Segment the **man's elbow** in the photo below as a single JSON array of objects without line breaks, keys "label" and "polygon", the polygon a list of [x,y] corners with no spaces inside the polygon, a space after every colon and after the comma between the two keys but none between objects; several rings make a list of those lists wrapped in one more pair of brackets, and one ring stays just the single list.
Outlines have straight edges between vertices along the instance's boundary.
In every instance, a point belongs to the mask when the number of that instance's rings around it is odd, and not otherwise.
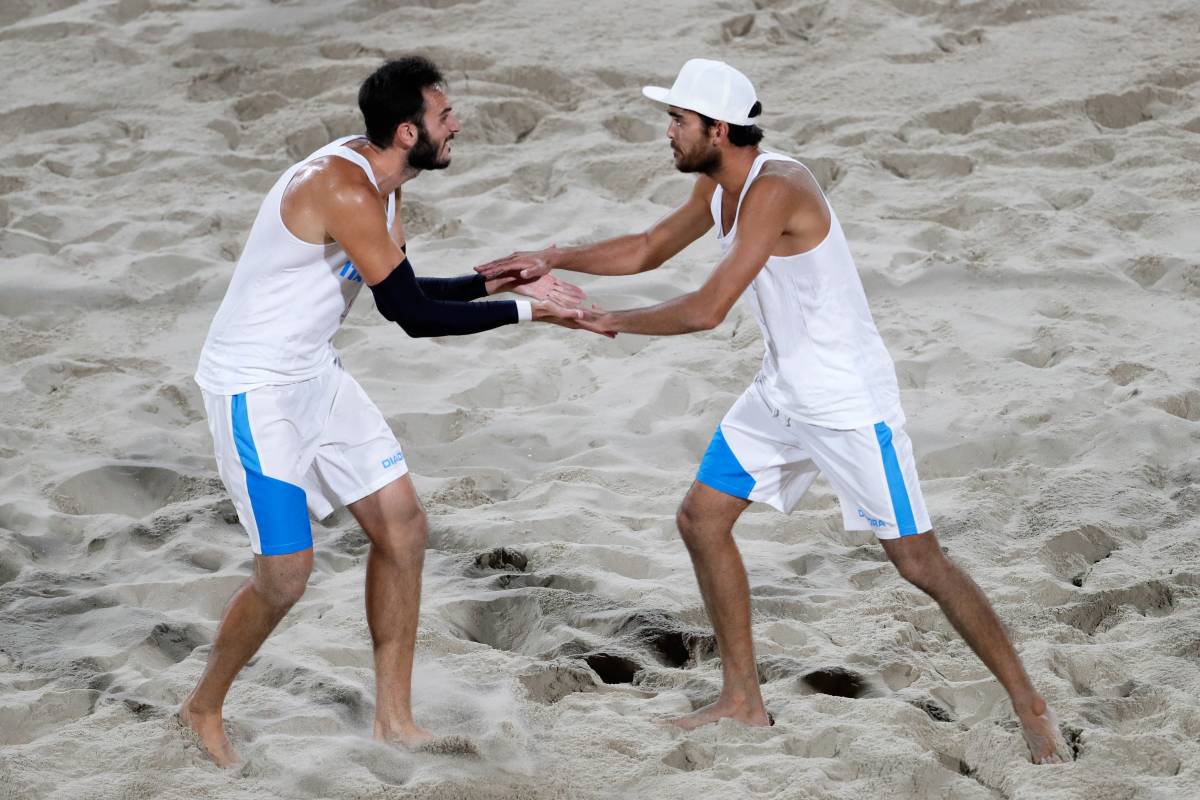
[{"label": "man's elbow", "polygon": [[419,324],[401,322],[399,325],[406,335],[413,339],[422,338],[427,338],[435,335],[430,331]]},{"label": "man's elbow", "polygon": [[639,242],[638,255],[634,267],[634,273],[638,274],[653,270],[657,268],[663,264],[665,260],[659,253],[655,252],[653,244],[648,231],[641,235],[641,241]]},{"label": "man's elbow", "polygon": [[395,321],[409,338],[428,338],[438,335],[434,320],[425,314],[409,312],[397,315]]},{"label": "man's elbow", "polygon": [[692,316],[692,326],[695,331],[706,331],[711,330],[719,326],[724,320],[726,313],[724,310],[717,308],[700,308]]},{"label": "man's elbow", "polygon": [[646,250],[636,264],[634,272],[638,274],[654,270],[661,266],[665,260],[659,255],[648,250]]}]

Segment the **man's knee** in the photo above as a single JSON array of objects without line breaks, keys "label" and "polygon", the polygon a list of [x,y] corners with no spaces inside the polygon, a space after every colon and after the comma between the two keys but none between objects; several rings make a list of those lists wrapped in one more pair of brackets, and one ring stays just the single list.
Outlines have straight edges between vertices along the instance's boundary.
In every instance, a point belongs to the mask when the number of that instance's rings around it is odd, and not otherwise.
[{"label": "man's knee", "polygon": [[429,525],[425,510],[418,504],[407,504],[392,509],[387,517],[382,535],[373,537],[373,543],[384,555],[408,557],[414,550],[423,552],[427,545]]},{"label": "man's knee", "polygon": [[689,494],[681,503],[676,514],[676,523],[678,529],[685,542],[696,537],[699,531],[700,523],[700,516],[695,503]]},{"label": "man's knee", "polygon": [[304,562],[299,560],[295,563],[289,564],[287,569],[259,569],[254,576],[254,586],[257,593],[273,608],[285,610],[290,608],[298,602],[304,594],[311,571],[311,560]]},{"label": "man's knee", "polygon": [[942,578],[946,576],[948,570],[956,568],[940,550],[933,554],[911,555],[895,559],[894,563],[900,575],[912,585],[930,595],[936,594]]}]

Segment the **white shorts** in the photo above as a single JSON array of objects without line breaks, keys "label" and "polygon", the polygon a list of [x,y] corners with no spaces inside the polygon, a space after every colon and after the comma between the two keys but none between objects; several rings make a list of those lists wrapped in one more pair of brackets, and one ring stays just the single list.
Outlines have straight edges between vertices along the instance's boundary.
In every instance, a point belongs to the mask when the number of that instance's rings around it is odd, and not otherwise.
[{"label": "white shorts", "polygon": [[798,504],[818,474],[824,474],[839,497],[845,527],[849,530],[872,530],[880,540],[923,533],[932,529],[919,484],[911,442],[905,433],[901,414],[871,426],[845,430],[831,429],[791,420],[769,406],[754,384],[736,402],[721,422],[700,465],[696,481],[735,497],[763,502],[787,514]]},{"label": "white shorts", "polygon": [[218,468],[256,555],[279,555],[300,551],[313,546],[308,510],[319,519],[374,492],[409,472],[401,448],[378,408],[339,363],[318,377],[295,384],[263,387],[233,396],[202,392]]}]

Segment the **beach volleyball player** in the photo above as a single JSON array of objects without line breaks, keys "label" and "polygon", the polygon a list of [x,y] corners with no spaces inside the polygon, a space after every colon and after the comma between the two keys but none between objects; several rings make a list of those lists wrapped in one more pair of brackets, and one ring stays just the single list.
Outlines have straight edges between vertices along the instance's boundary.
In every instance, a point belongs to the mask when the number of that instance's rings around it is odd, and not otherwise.
[{"label": "beach volleyball player", "polygon": [[643,233],[612,238],[589,246],[518,253],[476,268],[487,277],[535,278],[557,268],[599,275],[624,275],[655,269],[715,226],[724,256],[698,290],[654,306],[612,313],[586,312],[585,324],[598,332],[673,335],[711,329],[723,320],[737,299],[744,295],[761,328],[765,349],[761,371],[719,424],[677,517],[719,645],[724,685],[717,701],[675,721],[688,729],[729,717],[754,726],[768,724],[754,660],[747,575],[732,535],[733,525],[752,500],[766,503],[786,513],[795,507],[819,473],[825,476],[839,497],[845,528],[873,532],[902,576],[936,600],[952,624],[1007,690],[1035,762],[1060,761],[1055,714],[1035,690],[999,619],[978,586],[940,549],[923,500],[892,361],[877,330],[839,220],[810,171],[794,159],[758,148],[763,133],[755,123],[762,108],[750,80],[724,62],[694,59],[684,65],[671,88],[647,87],[643,93],[668,107],[668,136],[678,170],[698,175],[686,202]]},{"label": "beach volleyball player", "polygon": [[[366,613],[373,644],[376,681],[375,736],[414,747],[433,738],[414,721],[409,698],[426,534],[426,517],[412,485],[403,451],[378,409],[341,365],[331,341],[364,284],[369,285],[380,313],[413,336],[463,335],[533,320],[571,325],[582,292],[549,276],[486,278],[475,273],[450,279],[417,278],[408,257],[401,212],[401,186],[424,171],[447,167],[458,124],[440,72],[426,59],[412,57],[386,63],[362,83],[359,98],[367,135],[335,140],[285,171],[265,197],[203,348],[195,379],[201,387],[220,472],[254,551],[254,572],[227,605],[202,676],[179,712],[217,764],[232,765],[238,758],[222,727],[222,707],[234,678],[304,591],[314,561],[309,512],[323,518],[339,506],[348,507],[371,542],[366,571]],[[503,289],[525,294],[530,300],[473,302]]]}]

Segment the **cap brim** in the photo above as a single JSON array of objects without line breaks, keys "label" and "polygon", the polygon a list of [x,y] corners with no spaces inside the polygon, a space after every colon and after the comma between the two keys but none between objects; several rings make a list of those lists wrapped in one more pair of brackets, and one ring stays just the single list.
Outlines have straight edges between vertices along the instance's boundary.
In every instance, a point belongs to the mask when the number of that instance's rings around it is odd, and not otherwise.
[{"label": "cap brim", "polygon": [[676,97],[671,97],[671,91],[665,87],[651,86],[645,86],[642,90],[644,96],[656,102],[689,110],[717,119],[722,120],[730,124],[743,126],[757,124],[758,119],[747,116],[739,118],[729,119],[719,113],[713,114],[704,109],[690,105]]},{"label": "cap brim", "polygon": [[670,105],[670,91],[668,88],[656,86],[645,86],[642,90],[644,96],[656,102],[662,103]]}]

